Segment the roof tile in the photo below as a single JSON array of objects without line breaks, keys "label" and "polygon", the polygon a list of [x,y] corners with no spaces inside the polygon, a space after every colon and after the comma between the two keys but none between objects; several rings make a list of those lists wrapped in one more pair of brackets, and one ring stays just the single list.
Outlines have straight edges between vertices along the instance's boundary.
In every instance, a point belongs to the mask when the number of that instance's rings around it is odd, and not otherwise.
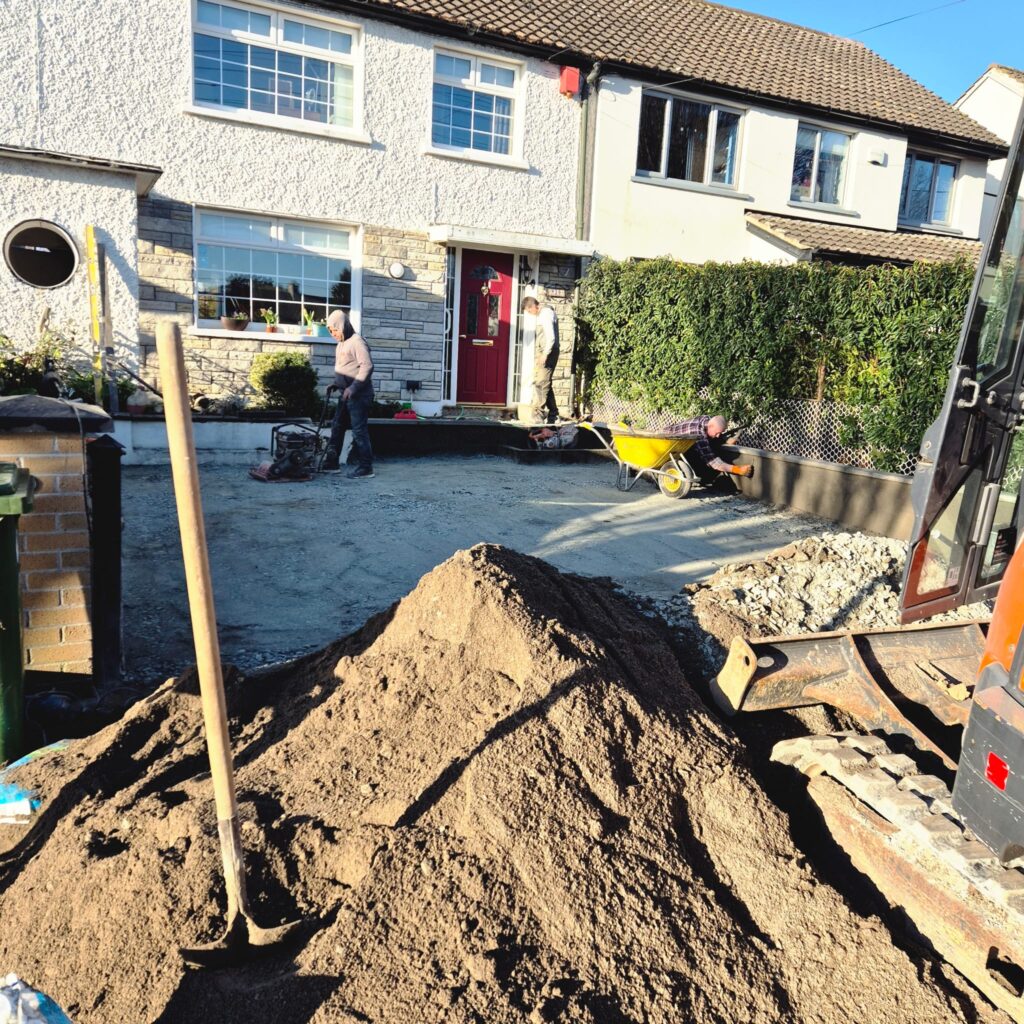
[{"label": "roof tile", "polygon": [[981,242],[974,240],[917,231],[888,231],[788,216],[748,211],[746,217],[748,223],[799,249],[809,250],[814,254],[841,254],[904,263],[923,261],[943,261],[965,256],[976,261],[981,254]]},{"label": "roof tile", "polygon": [[419,15],[549,49],[553,59],[563,52],[675,76],[684,84],[690,81],[801,105],[834,114],[874,120],[888,126],[934,134],[981,148],[1005,150],[1002,140],[857,41],[700,0],[632,0],[627,4],[604,0],[503,0],[496,4],[489,0],[361,0],[359,7],[370,14],[374,8]]}]

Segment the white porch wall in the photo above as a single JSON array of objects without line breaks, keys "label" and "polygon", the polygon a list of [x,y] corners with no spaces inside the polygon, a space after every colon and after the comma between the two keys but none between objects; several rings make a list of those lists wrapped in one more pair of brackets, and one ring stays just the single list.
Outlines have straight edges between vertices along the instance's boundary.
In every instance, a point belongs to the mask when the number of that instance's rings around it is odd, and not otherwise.
[{"label": "white porch wall", "polygon": [[[835,126],[853,134],[842,207],[858,216],[845,216],[790,204],[791,173],[800,116],[748,106],[742,119],[735,198],[665,185],[634,181],[642,88],[639,82],[611,76],[600,82],[595,149],[592,224],[592,239],[597,250],[614,258],[670,256],[689,262],[764,259],[765,246],[746,229],[745,212],[749,209],[828,221],[843,225],[896,230],[907,140],[894,134],[856,130],[835,121]],[[977,234],[984,187],[985,161],[962,159],[954,200],[953,226],[974,238]],[[885,154],[884,167],[870,162],[878,154]]]},{"label": "white porch wall", "polygon": [[136,232],[137,210],[134,175],[124,175],[20,160],[0,159],[0,241],[20,222],[37,218],[57,224],[73,239],[80,258],[76,271],[67,283],[52,289],[36,289],[19,280],[0,258],[0,332],[26,346],[37,338],[37,327],[45,307],[51,308],[50,326],[63,332],[74,332],[79,347],[88,351],[90,322],[85,245],[85,226],[94,223],[98,239],[105,247],[107,262],[107,284],[115,344],[120,359],[137,360],[138,285]]},{"label": "white porch wall", "polygon": [[444,223],[574,237],[579,104],[558,94],[557,67],[534,59],[525,60],[525,171],[422,154],[431,122],[432,47],[435,42],[457,49],[466,47],[405,28],[361,18],[349,19],[363,26],[364,123],[371,145],[184,114],[191,101],[191,18],[188,0],[149,0],[128,4],[120,0],[26,0],[10,7],[0,35],[0,141],[163,167],[156,193],[180,201],[309,218],[347,221],[413,231]]},{"label": "white porch wall", "polygon": [[[993,69],[989,71],[978,80],[956,104],[959,109],[1010,144],[1012,140],[1024,98],[1024,85]],[[982,218],[982,238],[986,237],[996,214],[999,193],[1006,165],[1005,159],[990,160],[985,185],[984,211]]]}]

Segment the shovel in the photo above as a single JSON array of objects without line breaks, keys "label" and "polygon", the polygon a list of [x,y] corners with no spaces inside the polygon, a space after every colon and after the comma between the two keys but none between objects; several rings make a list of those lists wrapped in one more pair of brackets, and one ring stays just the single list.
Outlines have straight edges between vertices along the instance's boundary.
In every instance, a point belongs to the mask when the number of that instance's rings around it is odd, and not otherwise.
[{"label": "shovel", "polygon": [[244,961],[257,950],[275,946],[292,937],[300,928],[299,921],[272,928],[259,927],[252,918],[246,891],[244,862],[214,606],[183,353],[178,325],[160,324],[157,331],[157,346],[165,409],[166,426],[183,553],[205,729],[213,785],[227,896],[227,928],[224,936],[211,944],[181,950],[184,960],[198,966],[224,966]]}]

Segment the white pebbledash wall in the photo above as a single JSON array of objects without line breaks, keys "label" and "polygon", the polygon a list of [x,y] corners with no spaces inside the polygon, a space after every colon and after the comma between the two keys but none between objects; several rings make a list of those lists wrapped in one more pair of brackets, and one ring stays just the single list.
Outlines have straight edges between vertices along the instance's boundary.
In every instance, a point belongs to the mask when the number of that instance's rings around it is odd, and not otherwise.
[{"label": "white pebbledash wall", "polygon": [[[189,113],[192,92],[191,13],[188,0],[155,0],[129,4],[116,0],[69,3],[65,0],[27,0],[14,6],[0,29],[0,141],[163,167],[156,193],[179,201],[295,217],[374,225],[422,232],[436,222],[575,237],[575,191],[579,106],[559,94],[556,66],[525,59],[524,92],[527,117],[522,169],[423,154],[430,129],[433,43],[466,50],[463,44],[369,19],[347,19],[363,28],[363,124],[363,141],[348,141]],[[329,12],[295,7],[296,12],[336,17]]]},{"label": "white pebbledash wall", "polygon": [[0,241],[20,222],[32,219],[49,220],[64,229],[73,240],[79,256],[77,269],[68,284],[43,290],[29,286],[14,276],[4,261],[0,260],[0,331],[21,345],[30,345],[38,336],[38,327],[45,309],[50,309],[49,325],[59,329],[73,328],[77,345],[85,355],[91,344],[88,333],[89,315],[85,241],[85,224],[94,223],[98,239],[105,247],[108,271],[108,293],[117,354],[123,361],[137,359],[137,327],[138,267],[136,236],[137,211],[135,175],[96,171],[66,166],[0,158]]},{"label": "white pebbledash wall", "polygon": [[[591,237],[597,250],[615,258],[670,256],[689,262],[779,259],[788,261],[792,258],[748,232],[744,212],[750,209],[862,227],[896,230],[907,141],[898,135],[864,131],[838,121],[802,119],[852,133],[842,208],[853,216],[790,203],[792,167],[800,116],[752,106],[745,108],[741,124],[735,189],[729,194],[712,194],[669,184],[634,181],[642,90],[640,82],[610,76],[600,82],[595,149]],[[977,237],[985,180],[985,161],[961,158],[951,226],[969,237]]]}]

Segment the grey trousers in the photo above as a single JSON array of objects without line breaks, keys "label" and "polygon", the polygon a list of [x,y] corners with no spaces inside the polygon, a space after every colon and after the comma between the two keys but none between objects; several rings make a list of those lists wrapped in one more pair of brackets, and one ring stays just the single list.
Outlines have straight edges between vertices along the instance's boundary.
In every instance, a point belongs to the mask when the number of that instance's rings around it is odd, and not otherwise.
[{"label": "grey trousers", "polygon": [[557,404],[552,385],[553,376],[558,360],[558,350],[556,347],[544,361],[535,363],[533,383],[533,415],[536,422],[554,423],[558,418]]}]

